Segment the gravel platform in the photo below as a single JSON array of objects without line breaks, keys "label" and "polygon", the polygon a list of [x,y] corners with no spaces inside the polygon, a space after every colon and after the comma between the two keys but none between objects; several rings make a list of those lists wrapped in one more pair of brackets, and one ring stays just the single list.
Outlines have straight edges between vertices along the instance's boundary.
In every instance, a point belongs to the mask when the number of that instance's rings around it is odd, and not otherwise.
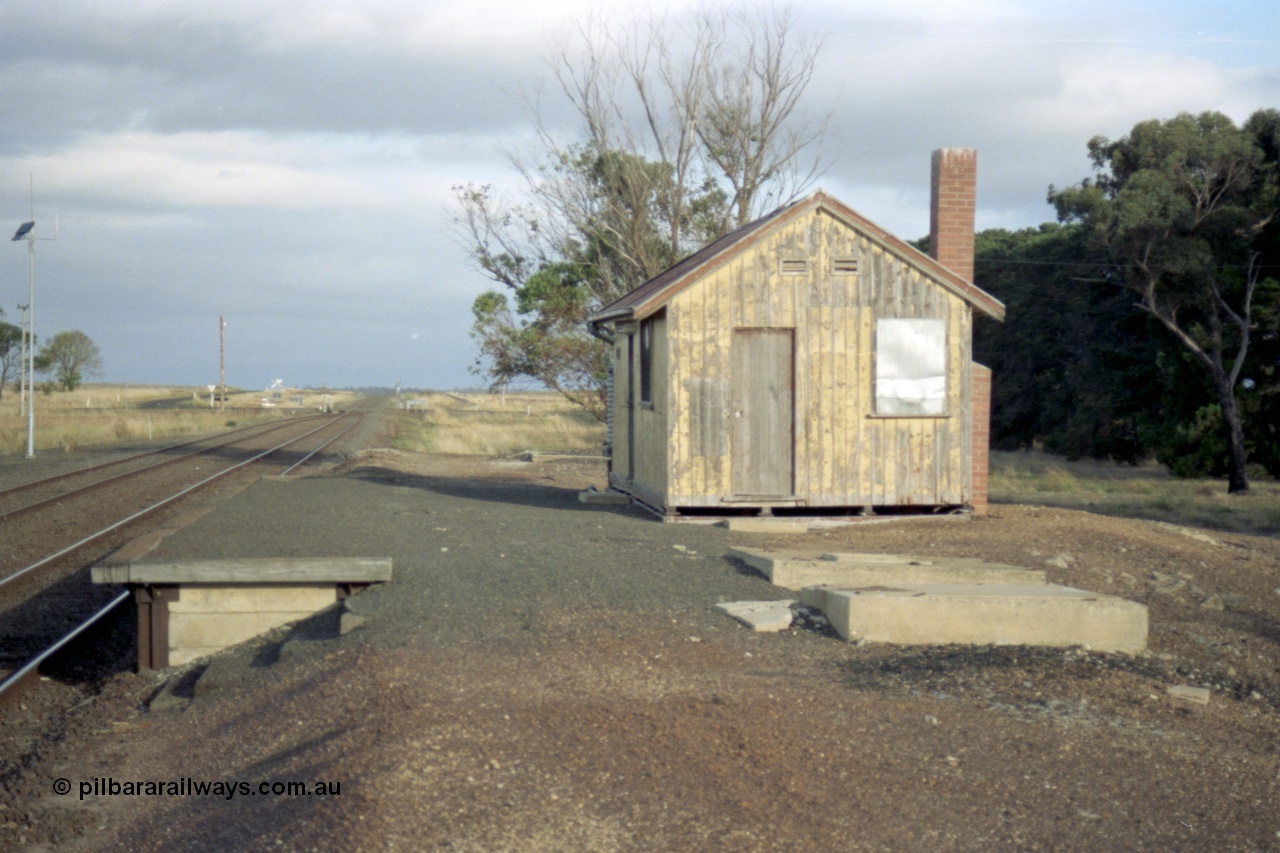
[{"label": "gravel platform", "polygon": [[661,611],[728,628],[706,612],[716,601],[762,595],[786,597],[723,554],[733,537],[716,527],[662,525],[641,509],[593,508],[578,501],[576,488],[443,476],[411,478],[376,469],[364,469],[346,477],[263,480],[203,520],[165,540],[146,560],[225,557],[390,556],[394,561],[394,584],[368,591],[352,603],[360,610],[376,612],[361,640],[381,644],[465,643],[502,644],[524,633],[547,612],[604,608],[646,613]]},{"label": "gravel platform", "polygon": [[[576,492],[603,479],[603,467],[590,461],[523,464],[374,451],[320,475],[261,481],[160,543],[147,559],[283,556],[391,556],[395,581],[351,599],[365,625],[339,636],[335,609],[180,670],[115,676],[29,755],[21,772],[7,771],[0,797],[0,842],[38,849],[355,850],[990,850],[995,849],[1280,850],[1280,586],[1280,543],[1258,537],[1190,538],[1140,522],[1037,508],[996,507],[991,519],[971,522],[913,521],[775,539],[700,525],[664,525],[638,509],[581,505]],[[1153,651],[1143,656],[1099,655],[1081,649],[852,647],[812,623],[777,634],[755,634],[711,609],[718,601],[791,597],[725,554],[730,545],[802,547],[947,555],[1051,567],[1051,580],[1129,596],[1152,607]],[[168,793],[111,793],[111,781],[178,785]],[[322,795],[273,795],[272,783],[326,783]],[[1171,696],[1169,686],[1209,687],[1207,705]],[[180,785],[219,781],[231,792],[195,794]],[[1239,606],[1202,608],[1200,587]],[[1192,582],[1165,583],[1194,567]]]}]

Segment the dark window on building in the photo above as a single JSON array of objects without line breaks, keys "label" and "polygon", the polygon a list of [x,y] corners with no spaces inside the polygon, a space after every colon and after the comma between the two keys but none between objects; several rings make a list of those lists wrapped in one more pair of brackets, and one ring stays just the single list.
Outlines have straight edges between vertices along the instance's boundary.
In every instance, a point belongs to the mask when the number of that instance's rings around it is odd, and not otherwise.
[{"label": "dark window on building", "polygon": [[640,373],[640,402],[652,406],[653,402],[654,344],[654,330],[656,323],[661,319],[663,311],[641,321],[639,328]]},{"label": "dark window on building", "polygon": [[653,357],[652,347],[653,329],[652,319],[645,319],[640,325],[639,331],[640,341],[640,398],[642,403],[652,404],[652,387]]}]

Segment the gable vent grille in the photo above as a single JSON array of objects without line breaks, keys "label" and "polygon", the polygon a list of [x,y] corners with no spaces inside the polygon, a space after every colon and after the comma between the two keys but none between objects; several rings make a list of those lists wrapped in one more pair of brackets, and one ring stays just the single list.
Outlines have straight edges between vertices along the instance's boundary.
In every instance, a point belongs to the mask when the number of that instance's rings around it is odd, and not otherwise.
[{"label": "gable vent grille", "polygon": [[780,271],[782,275],[802,275],[808,273],[808,260],[803,258],[797,259],[792,259],[784,258],[780,260]]},{"label": "gable vent grille", "polygon": [[843,275],[856,275],[859,271],[859,259],[851,257],[844,258],[832,258],[832,273]]}]

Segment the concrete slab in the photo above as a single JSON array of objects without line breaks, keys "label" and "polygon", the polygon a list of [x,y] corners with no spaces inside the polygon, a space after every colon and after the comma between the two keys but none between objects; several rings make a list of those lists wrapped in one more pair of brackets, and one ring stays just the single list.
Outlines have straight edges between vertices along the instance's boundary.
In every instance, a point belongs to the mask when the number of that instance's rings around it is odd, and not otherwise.
[{"label": "concrete slab", "polygon": [[801,534],[809,532],[809,523],[805,522],[781,519],[754,517],[727,518],[720,521],[719,525],[733,531],[740,532],[774,534]]},{"label": "concrete slab", "polygon": [[631,501],[629,496],[619,492],[607,491],[598,491],[593,489],[580,492],[578,496],[580,502],[585,504],[594,505],[630,505]]},{"label": "concrete slab", "polygon": [[592,454],[572,454],[543,452],[530,450],[519,454],[520,461],[529,462],[567,461],[582,462],[605,462],[607,458],[602,455]]},{"label": "concrete slab", "polygon": [[176,614],[170,614],[169,636],[170,666],[180,662],[173,657],[181,652],[192,649],[221,649],[249,640],[274,628],[313,616],[313,611],[300,612],[267,612]]},{"label": "concrete slab", "polygon": [[827,609],[827,592],[842,590],[844,586],[827,584],[804,587],[800,590],[799,602],[806,607],[825,613]]},{"label": "concrete slab", "polygon": [[182,587],[179,598],[168,604],[168,665],[178,665],[252,638],[273,628],[306,618],[336,602],[337,598],[335,585],[190,585]]},{"label": "concrete slab", "polygon": [[729,548],[730,554],[763,573],[774,585],[795,590],[824,585],[840,585],[847,588],[910,584],[977,584],[994,583],[1017,584],[1044,584],[1044,571],[987,562],[974,558],[924,558],[902,555],[792,551],[739,547]]},{"label": "concrete slab", "polygon": [[220,584],[216,585],[190,585],[182,587],[180,597],[169,605],[170,614],[193,613],[294,612],[311,614],[335,603],[337,597],[334,584],[314,585],[242,585]]},{"label": "concrete slab", "polygon": [[774,632],[784,630],[791,626],[793,615],[791,608],[796,602],[792,600],[772,600],[768,601],[751,601],[729,602],[717,604],[714,609],[732,617],[757,632]]},{"label": "concrete slab", "polygon": [[1208,704],[1211,696],[1211,691],[1207,688],[1178,685],[1174,685],[1167,688],[1168,695],[1174,698],[1192,702],[1199,704]]},{"label": "concrete slab", "polygon": [[1135,653],[1146,649],[1149,616],[1145,606],[1125,599],[1057,585],[1023,584],[905,584],[898,587],[826,590],[824,611],[833,626],[846,640],[906,644],[978,644],[1055,646],[1086,646],[1096,650]]},{"label": "concrete slab", "polygon": [[252,584],[285,583],[375,583],[391,581],[392,558],[351,557],[335,558],[306,557],[302,558],[261,558],[188,560],[172,562],[134,562],[126,564],[93,566],[91,573],[93,582],[99,584],[190,584],[248,583]]}]

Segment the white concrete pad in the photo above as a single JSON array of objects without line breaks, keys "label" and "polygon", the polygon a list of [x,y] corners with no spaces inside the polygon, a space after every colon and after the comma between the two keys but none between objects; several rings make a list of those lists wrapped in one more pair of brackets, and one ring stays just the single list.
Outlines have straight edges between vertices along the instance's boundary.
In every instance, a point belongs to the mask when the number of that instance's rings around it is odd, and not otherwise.
[{"label": "white concrete pad", "polygon": [[224,613],[229,614],[263,612],[293,612],[311,614],[333,604],[338,599],[334,584],[289,585],[277,584],[253,585],[229,584],[193,585],[181,586],[179,598],[169,604],[169,614],[192,613]]},{"label": "white concrete pad", "polygon": [[791,608],[796,602],[792,600],[780,600],[776,601],[750,601],[717,603],[715,609],[732,617],[757,632],[774,632],[784,630],[791,626],[793,615]]},{"label": "white concrete pad", "polygon": [[731,531],[753,533],[776,534],[803,534],[809,531],[809,523],[783,519],[755,517],[727,518],[718,523]]},{"label": "white concrete pad", "polygon": [[922,558],[909,556],[853,553],[830,553],[734,547],[728,553],[761,572],[775,585],[799,591],[811,586],[840,585],[849,588],[883,585],[920,584],[981,584],[986,583],[1041,584],[1045,582],[1044,571],[987,562],[974,558]]},{"label": "white concrete pad", "polygon": [[181,588],[179,598],[168,605],[168,660],[170,666],[178,665],[252,638],[276,627],[305,619],[337,601],[335,585],[331,584],[282,585],[278,584],[253,585],[219,584],[215,585],[186,585]]},{"label": "white concrete pad", "polygon": [[580,502],[592,505],[630,505],[631,501],[630,497],[619,492],[609,491],[598,491],[593,489],[580,492],[578,496]]},{"label": "white concrete pad", "polygon": [[1174,685],[1167,688],[1168,695],[1175,698],[1200,704],[1208,704],[1211,696],[1211,691],[1207,688],[1179,685]]},{"label": "white concrete pad", "polygon": [[173,655],[187,649],[221,649],[240,643],[280,626],[313,616],[313,611],[300,612],[208,613],[171,614],[169,626],[170,660],[173,665]]},{"label": "white concrete pad", "polygon": [[824,591],[825,612],[832,625],[846,640],[906,644],[980,644],[1054,646],[1085,646],[1102,651],[1137,653],[1146,648],[1148,628],[1147,607],[1125,599],[1057,585],[1021,584],[905,584],[894,588],[876,587]]}]

